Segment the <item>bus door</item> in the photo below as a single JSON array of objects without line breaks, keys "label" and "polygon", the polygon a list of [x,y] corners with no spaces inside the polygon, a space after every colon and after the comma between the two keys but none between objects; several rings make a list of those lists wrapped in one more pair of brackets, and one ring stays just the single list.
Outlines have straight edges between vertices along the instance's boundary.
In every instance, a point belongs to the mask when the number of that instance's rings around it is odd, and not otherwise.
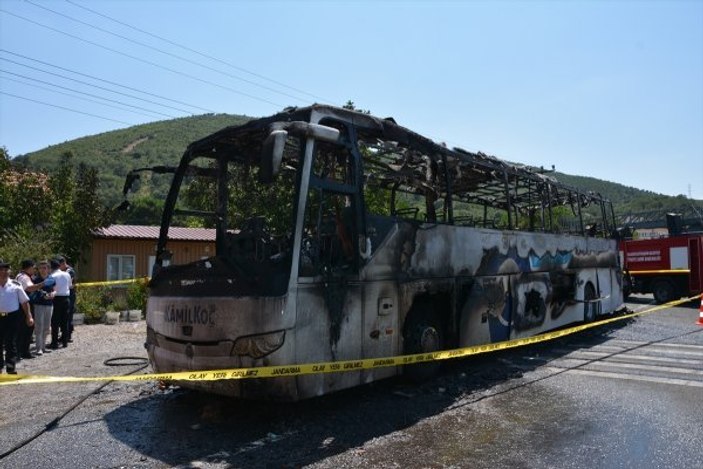
[{"label": "bus door", "polygon": [[[302,230],[297,289],[296,353],[298,362],[332,361],[358,359],[362,353],[362,298],[359,277],[359,251],[354,247],[358,244],[359,222],[359,196],[356,188],[355,163],[352,154],[346,146],[316,143],[307,194]],[[328,391],[358,384],[362,374],[351,372],[317,375],[313,380]]]}]

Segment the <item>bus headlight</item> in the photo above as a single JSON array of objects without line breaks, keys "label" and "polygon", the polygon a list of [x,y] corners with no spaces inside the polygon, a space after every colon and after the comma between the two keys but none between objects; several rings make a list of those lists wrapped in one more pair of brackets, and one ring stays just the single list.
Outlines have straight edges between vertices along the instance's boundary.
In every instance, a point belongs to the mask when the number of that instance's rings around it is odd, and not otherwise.
[{"label": "bus headlight", "polygon": [[256,359],[261,358],[275,351],[283,345],[285,337],[285,331],[278,331],[271,333],[241,337],[236,340],[233,346],[232,354],[243,356],[248,356]]}]

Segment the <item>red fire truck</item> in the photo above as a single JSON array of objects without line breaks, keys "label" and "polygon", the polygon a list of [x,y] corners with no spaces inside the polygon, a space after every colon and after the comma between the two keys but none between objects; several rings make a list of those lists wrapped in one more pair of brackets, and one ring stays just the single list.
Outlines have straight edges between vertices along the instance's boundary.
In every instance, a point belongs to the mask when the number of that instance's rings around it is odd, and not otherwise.
[{"label": "red fire truck", "polygon": [[666,237],[651,239],[640,239],[624,240],[620,242],[620,252],[625,278],[624,293],[653,293],[656,302],[662,304],[686,296],[692,296],[703,292],[703,233],[682,233]]}]

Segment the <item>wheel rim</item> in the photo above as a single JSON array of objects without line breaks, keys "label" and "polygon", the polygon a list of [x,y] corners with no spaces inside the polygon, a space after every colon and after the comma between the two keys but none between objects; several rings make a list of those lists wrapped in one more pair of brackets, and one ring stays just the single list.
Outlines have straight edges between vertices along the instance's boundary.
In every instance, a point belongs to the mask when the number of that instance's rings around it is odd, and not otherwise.
[{"label": "wheel rim", "polygon": [[670,297],[671,295],[670,291],[671,289],[669,284],[662,282],[657,282],[654,289],[653,293],[656,299],[664,303],[670,301]]}]

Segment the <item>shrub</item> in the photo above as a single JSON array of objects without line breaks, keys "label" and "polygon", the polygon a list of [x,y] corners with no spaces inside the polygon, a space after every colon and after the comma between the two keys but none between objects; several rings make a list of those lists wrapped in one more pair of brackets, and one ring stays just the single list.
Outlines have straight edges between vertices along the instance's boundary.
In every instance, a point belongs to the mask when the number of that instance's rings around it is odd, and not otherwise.
[{"label": "shrub", "polygon": [[128,302],[124,295],[114,295],[114,300],[112,304],[110,309],[116,311],[123,311],[128,309],[132,309],[128,306]]},{"label": "shrub", "polygon": [[129,309],[140,310],[144,313],[146,312],[146,308],[148,295],[148,279],[139,279],[128,286],[127,293],[127,304]]},{"label": "shrub", "polygon": [[78,287],[76,291],[76,312],[84,314],[84,319],[87,324],[92,324],[100,322],[112,301],[111,293],[108,288],[92,287]]}]

